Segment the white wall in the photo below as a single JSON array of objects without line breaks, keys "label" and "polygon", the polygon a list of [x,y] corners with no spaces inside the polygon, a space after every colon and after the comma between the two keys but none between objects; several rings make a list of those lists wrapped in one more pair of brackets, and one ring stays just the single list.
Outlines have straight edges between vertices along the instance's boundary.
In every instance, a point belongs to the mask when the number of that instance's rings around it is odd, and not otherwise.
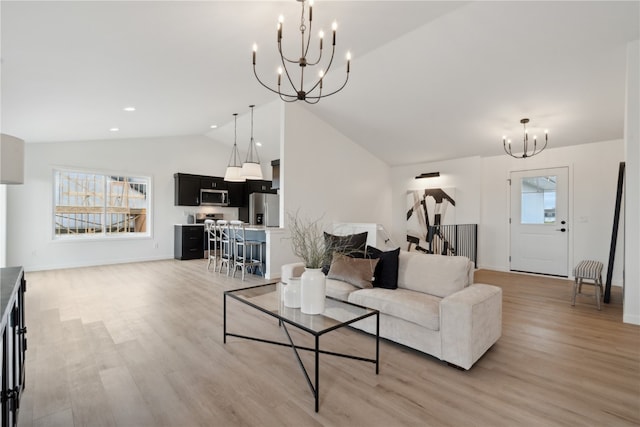
[{"label": "white wall", "polygon": [[[511,171],[568,166],[570,171],[570,191],[569,222],[570,236],[569,271],[580,259],[598,259],[607,265],[613,219],[619,162],[624,160],[623,141],[612,141],[569,147],[549,148],[538,156],[524,160],[511,158],[505,155],[484,158],[476,157],[392,169],[393,185],[393,239],[404,239],[405,229],[404,194],[408,188],[440,187],[456,187],[456,223],[478,223],[478,267],[504,271],[509,270],[509,189],[507,180]],[[613,283],[620,285],[622,281],[622,257],[618,255],[614,270]],[[418,173],[440,171],[441,177],[434,179],[414,180]]]},{"label": "white wall", "polygon": [[[35,144],[25,143],[25,185],[7,186],[7,265],[23,265],[26,271],[169,258],[173,258],[173,224],[186,222],[186,212],[200,208],[174,206],[174,173],[179,172],[219,176],[223,177],[230,152],[230,147],[203,136],[181,137]],[[52,169],[56,166],[101,171],[110,173],[143,175],[152,177],[152,214],[148,222],[151,226],[152,238],[131,240],[100,240],[84,242],[54,241],[52,237]],[[224,212],[231,219],[237,218],[237,208],[208,208],[208,211]]]},{"label": "white wall", "polygon": [[283,145],[281,149],[281,176],[284,213],[294,213],[299,210],[300,214],[308,218],[316,219],[322,216],[322,222],[328,225],[335,222],[381,223],[388,229],[391,219],[390,209],[391,199],[390,168],[383,162],[321,120],[306,108],[295,104],[285,104],[284,108]]},{"label": "white wall", "polygon": [[629,323],[640,324],[640,227],[639,223],[640,213],[640,41],[637,40],[627,46],[627,94],[625,114],[625,150],[626,154],[625,199],[626,235],[624,247],[625,259],[625,287],[623,321]]},{"label": "white wall", "polygon": [[6,196],[6,185],[0,183],[0,268],[7,266],[6,261],[6,205],[7,201]]}]

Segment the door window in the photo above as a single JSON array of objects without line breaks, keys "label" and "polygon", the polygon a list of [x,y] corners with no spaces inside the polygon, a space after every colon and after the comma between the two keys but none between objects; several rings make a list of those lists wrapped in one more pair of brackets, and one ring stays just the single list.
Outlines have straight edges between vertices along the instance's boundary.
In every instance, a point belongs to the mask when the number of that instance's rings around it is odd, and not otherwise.
[{"label": "door window", "polygon": [[534,177],[525,177],[521,179],[521,224],[554,224],[556,221],[556,190],[557,176],[536,176]]}]

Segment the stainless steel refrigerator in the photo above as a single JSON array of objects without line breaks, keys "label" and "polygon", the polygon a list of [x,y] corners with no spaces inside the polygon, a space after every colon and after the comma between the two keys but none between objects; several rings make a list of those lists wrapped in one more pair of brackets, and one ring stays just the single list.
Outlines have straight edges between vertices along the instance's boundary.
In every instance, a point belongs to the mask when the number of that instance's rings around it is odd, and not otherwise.
[{"label": "stainless steel refrigerator", "polygon": [[263,225],[269,227],[279,227],[279,194],[263,193],[252,193],[249,197],[249,223],[253,225]]}]

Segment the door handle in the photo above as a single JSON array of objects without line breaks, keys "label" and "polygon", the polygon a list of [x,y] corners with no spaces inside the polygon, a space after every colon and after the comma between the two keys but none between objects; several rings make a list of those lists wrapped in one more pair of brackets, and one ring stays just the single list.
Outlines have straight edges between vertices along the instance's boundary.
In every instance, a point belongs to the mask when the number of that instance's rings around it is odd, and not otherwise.
[{"label": "door handle", "polygon": [[566,228],[559,228],[561,229],[556,229],[556,231],[566,232]]}]

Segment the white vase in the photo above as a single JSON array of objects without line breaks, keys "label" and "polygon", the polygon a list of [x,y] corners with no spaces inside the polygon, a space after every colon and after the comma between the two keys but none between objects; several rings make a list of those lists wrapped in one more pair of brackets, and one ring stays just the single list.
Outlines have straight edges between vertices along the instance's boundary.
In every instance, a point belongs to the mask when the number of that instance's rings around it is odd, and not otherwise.
[{"label": "white vase", "polygon": [[305,268],[305,270],[301,277],[301,289],[300,293],[301,299],[301,312],[307,314],[319,314],[323,312],[325,307],[326,285],[326,278],[321,268],[314,269],[312,268]]},{"label": "white vase", "polygon": [[284,287],[284,303],[285,307],[294,308],[300,308],[301,304],[301,278],[289,278],[288,283]]}]

